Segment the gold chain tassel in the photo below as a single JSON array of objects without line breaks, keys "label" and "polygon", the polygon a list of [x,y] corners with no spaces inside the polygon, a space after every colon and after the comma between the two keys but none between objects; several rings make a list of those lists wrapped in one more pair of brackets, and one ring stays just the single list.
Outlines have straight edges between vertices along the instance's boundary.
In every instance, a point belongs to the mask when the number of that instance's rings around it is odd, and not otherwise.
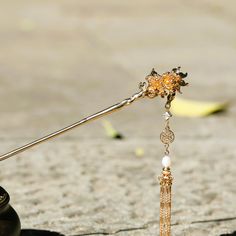
[{"label": "gold chain tassel", "polygon": [[162,172],[162,174],[159,178],[160,184],[160,236],[170,236],[171,234],[171,189],[173,177],[172,176],[169,168],[164,168]]},{"label": "gold chain tassel", "polygon": [[169,94],[167,98],[167,101],[165,105],[166,111],[164,115],[165,121],[165,127],[163,131],[161,132],[160,137],[161,142],[165,145],[165,155],[162,160],[163,170],[161,176],[159,177],[160,187],[160,236],[170,236],[171,234],[171,189],[173,178],[170,170],[171,160],[169,154],[169,145],[174,141],[175,137],[175,136],[169,125],[169,120],[172,116],[172,115],[169,109],[170,109],[171,103],[174,98],[175,94]]}]

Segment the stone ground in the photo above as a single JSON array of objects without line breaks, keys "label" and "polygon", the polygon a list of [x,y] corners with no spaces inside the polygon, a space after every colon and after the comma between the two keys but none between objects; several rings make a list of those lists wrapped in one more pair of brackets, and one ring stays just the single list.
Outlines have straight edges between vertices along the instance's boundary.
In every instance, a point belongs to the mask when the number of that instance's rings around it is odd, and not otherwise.
[{"label": "stone ground", "polygon": [[[172,147],[174,184],[173,189],[173,236],[198,236],[205,235],[216,236],[233,233],[236,229],[236,188],[235,179],[236,167],[235,163],[236,151],[235,145],[236,105],[235,89],[236,17],[236,4],[234,0],[226,1],[158,1],[154,0],[120,1],[96,0],[80,1],[76,0],[40,1],[0,1],[0,79],[1,143],[0,148],[2,153],[57,129],[74,122],[85,116],[108,106],[136,92],[138,84],[154,67],[161,73],[181,64],[184,71],[188,71],[190,86],[184,89],[183,97],[201,100],[224,101],[231,101],[230,109],[225,113],[205,118],[189,118],[175,117],[172,122],[177,138]],[[163,126],[162,120],[163,104],[159,99],[151,100],[146,99],[106,118],[126,137],[122,140],[111,140],[106,136],[100,120],[80,128],[62,137],[1,163],[0,181],[2,186],[11,194],[11,203],[20,215],[23,229],[41,229],[59,232],[64,235],[96,235],[143,236],[158,235],[159,188],[155,178],[160,172],[163,149],[159,141],[159,134]],[[135,148],[143,148],[145,152],[144,157],[137,157],[134,153]]]}]

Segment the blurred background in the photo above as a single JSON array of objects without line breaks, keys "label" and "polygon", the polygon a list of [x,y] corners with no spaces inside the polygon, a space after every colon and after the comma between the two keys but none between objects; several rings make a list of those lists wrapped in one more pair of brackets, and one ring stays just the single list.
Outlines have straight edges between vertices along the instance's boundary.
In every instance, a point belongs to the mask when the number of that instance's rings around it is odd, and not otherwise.
[{"label": "blurred background", "polygon": [[[230,105],[226,112],[204,117],[196,117],[192,118],[175,116],[172,120],[172,127],[176,134],[176,140],[172,147],[174,184],[173,209],[173,235],[231,235],[236,229],[235,140],[235,90],[236,86],[235,73],[236,31],[235,1],[220,1],[216,0],[198,1],[163,1],[145,0],[127,1],[89,0],[23,1],[0,1],[0,108],[1,116],[0,129],[1,149],[2,153],[63,127],[132,95],[153,67],[160,73],[168,71],[177,66],[182,66],[182,71],[190,73],[186,80],[189,84],[178,97],[200,101],[228,102]],[[23,228],[52,230],[67,235],[111,234],[117,232],[117,235],[158,235],[159,197],[159,187],[155,178],[160,173],[163,148],[159,140],[159,134],[163,128],[164,101],[159,99],[144,99],[110,116],[84,126],[52,141],[1,163],[0,179],[2,185],[11,195],[11,203],[15,207],[21,218]],[[108,136],[103,123],[105,118],[124,137],[120,140],[114,139]]]}]

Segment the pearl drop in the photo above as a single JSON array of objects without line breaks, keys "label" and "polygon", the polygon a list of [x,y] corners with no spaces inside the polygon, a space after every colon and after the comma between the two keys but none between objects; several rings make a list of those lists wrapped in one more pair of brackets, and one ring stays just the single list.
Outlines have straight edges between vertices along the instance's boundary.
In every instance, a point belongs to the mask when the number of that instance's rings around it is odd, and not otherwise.
[{"label": "pearl drop", "polygon": [[170,167],[171,163],[171,160],[169,156],[164,156],[162,160],[162,163],[163,167],[168,168],[166,167]]}]

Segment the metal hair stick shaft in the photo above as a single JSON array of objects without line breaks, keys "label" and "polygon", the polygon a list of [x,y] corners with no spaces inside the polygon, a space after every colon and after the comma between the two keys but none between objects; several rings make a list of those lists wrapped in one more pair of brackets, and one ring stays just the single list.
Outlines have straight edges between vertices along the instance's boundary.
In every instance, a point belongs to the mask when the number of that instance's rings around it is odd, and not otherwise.
[{"label": "metal hair stick shaft", "polygon": [[145,89],[141,87],[141,90],[129,98],[125,99],[119,103],[118,103],[98,112],[87,117],[75,123],[52,133],[36,140],[25,145],[0,156],[0,161],[2,161],[22,152],[39,144],[53,138],[62,134],[79,126],[88,122],[96,119],[103,116],[116,111],[130,104],[136,100],[140,98],[145,96]]}]

